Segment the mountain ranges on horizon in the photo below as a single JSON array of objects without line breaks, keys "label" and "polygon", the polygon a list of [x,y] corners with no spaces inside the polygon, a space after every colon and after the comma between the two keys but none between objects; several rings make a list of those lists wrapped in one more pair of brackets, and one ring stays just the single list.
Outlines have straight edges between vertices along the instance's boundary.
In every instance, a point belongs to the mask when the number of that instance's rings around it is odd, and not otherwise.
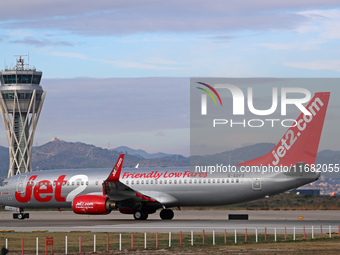
[{"label": "mountain ranges on horizon", "polygon": [[[189,166],[190,162],[195,165],[214,165],[218,164],[229,165],[234,165],[263,155],[271,151],[276,144],[270,143],[259,143],[212,155],[186,157],[179,155],[160,153],[150,154],[143,150],[135,150],[125,146],[121,146],[110,150],[79,142],[68,142],[57,139],[43,145],[34,147],[32,153],[32,166],[34,171],[38,170],[63,169],[96,168],[112,168],[120,153],[125,153],[124,167],[135,167],[138,163],[140,167],[170,167]],[[318,153],[316,161],[317,164],[340,164],[340,151],[324,150]],[[9,162],[9,155],[8,148],[0,145],[0,176],[7,177]],[[321,173],[326,177],[339,177],[340,173]]]},{"label": "mountain ranges on horizon", "polygon": [[128,147],[126,146],[121,146],[113,149],[109,149],[112,151],[115,151],[126,154],[132,155],[145,159],[152,159],[165,157],[169,156],[173,156],[173,154],[168,154],[160,152],[156,153],[150,154],[145,151],[140,149],[136,150]]}]

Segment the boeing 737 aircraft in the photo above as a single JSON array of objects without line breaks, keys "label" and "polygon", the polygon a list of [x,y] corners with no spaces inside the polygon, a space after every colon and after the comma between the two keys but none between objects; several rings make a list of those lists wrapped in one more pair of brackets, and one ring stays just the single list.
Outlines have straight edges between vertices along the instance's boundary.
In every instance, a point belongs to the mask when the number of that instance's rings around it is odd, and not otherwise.
[{"label": "boeing 737 aircraft", "polygon": [[[19,208],[18,213],[13,213],[13,218],[22,219],[29,218],[29,214],[24,212],[24,209],[41,208],[71,208],[76,214],[108,214],[113,210],[117,210],[121,213],[132,214],[136,220],[146,220],[149,214],[155,213],[157,209],[162,208],[160,215],[161,219],[172,219],[174,215],[173,211],[168,208],[190,206],[210,206],[225,205],[253,200],[287,191],[317,180],[320,176],[320,169],[313,167],[317,152],[330,94],[329,92],[321,92],[315,94],[306,107],[311,115],[300,114],[295,123],[283,136],[271,152],[261,157],[234,166],[239,171],[235,172],[221,172],[212,174],[203,171],[197,172],[189,167],[183,168],[122,168],[125,155],[120,155],[116,164],[112,170],[85,169],[73,170],[54,170],[25,173],[5,179],[0,186],[0,204],[7,206]],[[278,169],[279,166],[287,171],[267,171],[269,169]],[[263,169],[255,172],[244,171],[251,169]],[[266,165],[267,170],[263,170]]]}]

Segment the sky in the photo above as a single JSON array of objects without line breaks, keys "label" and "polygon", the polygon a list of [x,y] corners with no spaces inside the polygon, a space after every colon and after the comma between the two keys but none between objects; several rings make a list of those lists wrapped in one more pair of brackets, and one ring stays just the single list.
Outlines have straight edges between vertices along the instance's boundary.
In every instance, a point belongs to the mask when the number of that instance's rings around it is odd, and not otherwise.
[{"label": "sky", "polygon": [[[111,149],[123,145],[138,149],[144,149],[150,152],[161,152],[189,155],[189,77],[322,77],[340,77],[340,8],[339,1],[324,0],[230,1],[213,0],[209,1],[188,0],[184,1],[133,0],[129,1],[109,0],[96,1],[36,0],[14,0],[3,2],[0,11],[0,68],[10,67],[15,64],[14,54],[29,54],[29,64],[43,71],[42,87],[48,92],[35,137],[35,144],[41,145],[54,137],[73,142],[80,141]],[[7,145],[4,127],[0,124],[0,145]]]}]

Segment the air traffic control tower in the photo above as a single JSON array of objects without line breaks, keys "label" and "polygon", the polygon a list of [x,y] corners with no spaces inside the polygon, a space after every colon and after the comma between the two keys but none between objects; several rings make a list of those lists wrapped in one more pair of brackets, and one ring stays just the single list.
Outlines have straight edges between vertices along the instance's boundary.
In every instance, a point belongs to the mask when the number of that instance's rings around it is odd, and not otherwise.
[{"label": "air traffic control tower", "polygon": [[40,85],[42,74],[42,72],[30,67],[24,63],[23,55],[16,55],[17,59],[16,66],[10,69],[7,68],[0,73],[1,84],[0,89],[0,109],[8,139],[10,160],[9,167],[8,177],[18,174],[32,171],[32,150],[33,140],[38,121],[46,93]]}]

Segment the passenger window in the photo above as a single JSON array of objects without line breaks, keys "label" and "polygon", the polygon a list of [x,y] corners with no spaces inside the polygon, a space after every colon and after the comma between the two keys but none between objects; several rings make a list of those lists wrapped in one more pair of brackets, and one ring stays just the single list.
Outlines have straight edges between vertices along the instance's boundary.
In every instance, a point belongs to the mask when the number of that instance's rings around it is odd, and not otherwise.
[{"label": "passenger window", "polygon": [[211,183],[211,181],[212,180],[208,179],[208,183]]},{"label": "passenger window", "polygon": [[184,184],[187,184],[187,180],[184,180]]},{"label": "passenger window", "polygon": [[195,185],[197,183],[197,179],[195,179],[194,181]]},{"label": "passenger window", "polygon": [[[72,182],[72,186],[74,186],[74,182]],[[96,185],[98,185],[98,182],[96,182]]]},{"label": "passenger window", "polygon": [[173,181],[169,180],[169,184],[173,183],[171,182]]},{"label": "passenger window", "polygon": [[177,184],[177,180],[174,180],[174,184]]},{"label": "passenger window", "polygon": [[167,180],[164,180],[164,184],[167,184]]},{"label": "passenger window", "polygon": [[[81,182],[81,185],[84,185],[84,182]],[[59,187],[59,182],[58,185]]]},{"label": "passenger window", "polygon": [[236,179],[236,183],[239,183],[239,179]]},{"label": "passenger window", "polygon": [[192,184],[192,180],[190,179],[189,183]]},{"label": "passenger window", "polygon": [[206,180],[204,178],[203,183],[206,183]]},{"label": "passenger window", "polygon": [[135,184],[134,183],[133,179],[131,182],[131,185]]},{"label": "passenger window", "polygon": [[158,180],[155,180],[155,184],[158,184]]},{"label": "passenger window", "polygon": [[153,184],[153,180],[152,181],[151,179],[150,184]]},{"label": "passenger window", "polygon": [[215,183],[215,179],[214,180],[213,178],[212,183]]},{"label": "passenger window", "polygon": [[231,183],[234,183],[234,179],[231,179]]},{"label": "passenger window", "polygon": [[217,179],[217,183],[220,183],[220,179]]},{"label": "passenger window", "polygon": [[162,180],[161,181],[160,179],[159,184],[162,184]]},{"label": "passenger window", "polygon": [[149,182],[150,181],[146,180],[146,184],[149,184]]},{"label": "passenger window", "polygon": [[126,181],[126,185],[130,184],[129,183],[129,181]]},{"label": "passenger window", "polygon": [[199,183],[201,183],[201,179],[199,179]]},{"label": "passenger window", "polygon": [[226,180],[222,179],[222,183],[225,183],[225,181]]},{"label": "passenger window", "polygon": [[143,181],[142,179],[141,184],[144,184],[144,180]]},{"label": "passenger window", "polygon": [[227,179],[227,183],[229,183],[229,179]]},{"label": "passenger window", "polygon": [[[98,181],[97,182],[96,180],[95,185],[98,185]],[[73,182],[72,185],[73,187]]]},{"label": "passenger window", "polygon": [[138,181],[137,179],[136,184],[139,184],[139,180]]}]

